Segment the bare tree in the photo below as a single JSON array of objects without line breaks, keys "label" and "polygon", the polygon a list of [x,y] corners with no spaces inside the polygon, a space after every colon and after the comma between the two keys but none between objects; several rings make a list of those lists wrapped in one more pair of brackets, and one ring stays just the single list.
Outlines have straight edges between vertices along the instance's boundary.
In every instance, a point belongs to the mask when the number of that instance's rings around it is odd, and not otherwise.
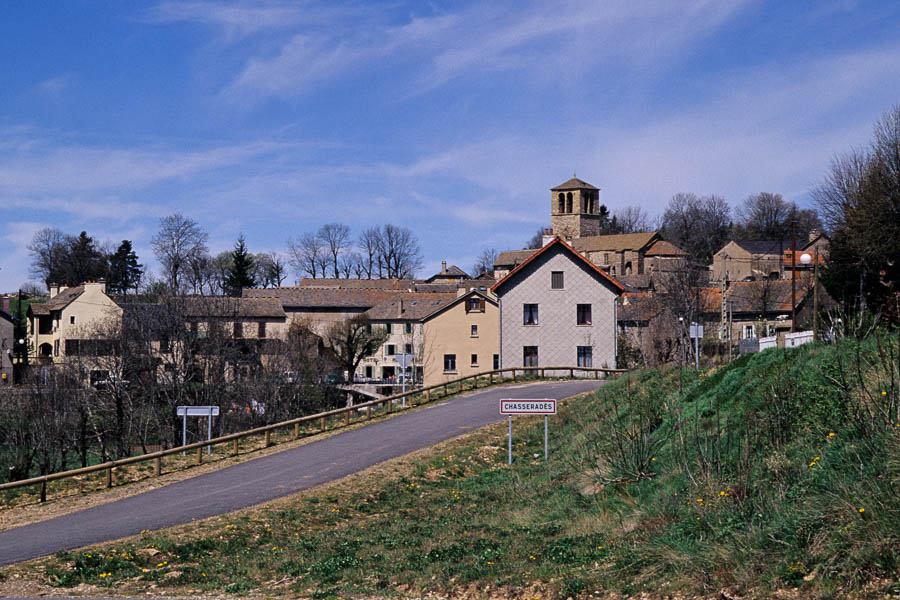
[{"label": "bare tree", "polygon": [[151,240],[155,255],[162,265],[166,273],[167,281],[173,293],[177,294],[180,290],[179,278],[191,259],[208,251],[206,244],[208,235],[197,222],[178,213],[160,219],[160,230]]},{"label": "bare tree", "polygon": [[499,254],[497,250],[492,248],[488,248],[483,250],[478,256],[471,272],[475,278],[483,273],[493,273],[493,267]]},{"label": "bare tree", "polygon": [[715,195],[699,197],[691,193],[679,193],[672,197],[662,217],[663,237],[686,251],[696,260],[706,264],[710,263],[713,255],[727,241],[731,224],[729,207],[724,198]]},{"label": "bare tree", "polygon": [[360,278],[361,268],[360,266],[361,258],[359,254],[355,252],[341,255],[338,263],[339,269],[344,278],[349,279],[354,272],[358,280]]},{"label": "bare tree", "polygon": [[292,238],[288,239],[288,261],[298,275],[306,274],[313,278],[317,277],[323,251],[319,238],[313,233],[308,232],[303,234],[295,240]]},{"label": "bare tree", "polygon": [[613,220],[616,221],[618,232],[623,234],[647,232],[652,230],[651,222],[645,210],[637,205],[625,207],[624,209],[617,211],[613,214]]},{"label": "bare tree", "polygon": [[322,225],[317,234],[322,243],[327,249],[331,256],[331,264],[334,278],[339,278],[341,271],[338,264],[340,255],[351,246],[350,235],[350,229],[347,225],[336,223]]},{"label": "bare tree", "polygon": [[539,228],[531,238],[527,241],[524,249],[537,249],[541,248],[543,244],[544,228]]},{"label": "bare tree", "polygon": [[418,240],[409,228],[386,223],[381,230],[381,238],[380,257],[385,269],[387,278],[414,278],[416,273],[422,266],[422,256]]},{"label": "bare tree", "polygon": [[384,326],[374,326],[366,315],[361,314],[333,324],[327,334],[325,342],[351,380],[361,361],[374,354],[388,338],[390,334]]},{"label": "bare tree", "polygon": [[[370,227],[362,232],[358,241],[357,245],[361,252],[360,266],[367,279],[372,279],[376,274],[376,270],[378,266],[378,256],[380,252],[381,242],[381,233],[379,227]],[[381,273],[377,272],[378,277],[381,277]]]},{"label": "bare tree", "polygon": [[46,284],[53,283],[66,283],[52,280],[58,275],[66,250],[67,243],[65,234],[57,228],[43,228],[36,232],[27,247],[31,257],[31,265],[29,271],[30,276],[37,278]]}]

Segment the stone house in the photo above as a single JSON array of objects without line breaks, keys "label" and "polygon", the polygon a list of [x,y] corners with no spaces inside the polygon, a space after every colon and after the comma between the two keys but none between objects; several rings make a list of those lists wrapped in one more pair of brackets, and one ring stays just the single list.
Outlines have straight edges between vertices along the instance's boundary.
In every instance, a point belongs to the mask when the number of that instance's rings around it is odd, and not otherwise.
[{"label": "stone house", "polygon": [[388,330],[389,335],[379,351],[362,361],[354,378],[364,381],[378,380],[390,383],[396,380],[401,373],[401,366],[398,360],[398,355],[405,354],[412,355],[412,363],[408,365],[406,374],[408,382],[421,382],[423,377],[424,340],[422,319],[441,307],[447,305],[457,297],[457,293],[409,292],[396,294],[365,312],[373,327],[382,327]]},{"label": "stone house", "polygon": [[584,237],[573,239],[570,245],[583,254],[593,263],[606,271],[613,276],[641,274],[645,272],[645,254],[661,239],[657,232],[603,235]]},{"label": "stone house", "polygon": [[713,255],[710,278],[712,282],[775,279],[780,279],[782,272],[782,256],[785,250],[790,250],[792,244],[791,240],[766,240],[744,241],[732,240],[721,249]]},{"label": "stone house", "polygon": [[452,301],[437,308],[421,320],[423,328],[423,348],[424,386],[435,385],[449,380],[499,368],[499,310],[497,301],[487,294],[476,289],[460,295]]},{"label": "stone house", "polygon": [[438,283],[447,283],[454,284],[471,279],[471,277],[464,271],[455,265],[448,267],[446,261],[441,262],[442,267],[440,272],[432,275],[423,282],[427,284]]},{"label": "stone house", "polygon": [[560,238],[556,237],[494,285],[492,290],[498,299],[500,318],[500,364],[502,368],[529,366],[599,366],[616,367],[616,300],[625,287]]},{"label": "stone house", "polygon": [[81,341],[95,339],[100,331],[107,327],[112,326],[121,319],[122,309],[115,301],[106,294],[106,284],[101,280],[70,288],[51,284],[49,301],[42,303],[30,303],[27,314],[29,349],[31,363],[37,365],[49,365],[63,358],[68,354],[76,354],[82,346]]}]

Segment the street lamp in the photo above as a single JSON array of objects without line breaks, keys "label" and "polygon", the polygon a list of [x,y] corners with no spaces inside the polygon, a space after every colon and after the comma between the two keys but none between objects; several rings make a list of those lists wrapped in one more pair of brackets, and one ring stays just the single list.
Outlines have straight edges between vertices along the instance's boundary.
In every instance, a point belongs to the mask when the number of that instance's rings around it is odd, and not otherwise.
[{"label": "street lamp", "polygon": [[818,256],[818,249],[816,246],[815,253],[815,260],[813,261],[813,257],[808,251],[801,255],[800,260],[803,265],[808,266],[811,261],[813,264],[813,284],[814,288],[813,292],[814,296],[813,303],[813,340],[816,341],[818,337],[817,330],[818,297],[817,288],[817,284]]}]

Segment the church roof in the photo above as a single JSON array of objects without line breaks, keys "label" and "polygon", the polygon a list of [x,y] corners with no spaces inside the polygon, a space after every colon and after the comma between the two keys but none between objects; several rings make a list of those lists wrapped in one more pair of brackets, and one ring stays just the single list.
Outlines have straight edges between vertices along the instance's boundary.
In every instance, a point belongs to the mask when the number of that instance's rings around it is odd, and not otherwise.
[{"label": "church roof", "polygon": [[644,233],[620,234],[593,236],[588,236],[577,238],[572,241],[572,245],[581,252],[613,251],[638,250],[646,247],[658,237],[658,232],[646,232]]},{"label": "church roof", "polygon": [[551,191],[565,190],[582,189],[597,190],[600,189],[576,177],[573,177],[564,183],[552,188]]}]

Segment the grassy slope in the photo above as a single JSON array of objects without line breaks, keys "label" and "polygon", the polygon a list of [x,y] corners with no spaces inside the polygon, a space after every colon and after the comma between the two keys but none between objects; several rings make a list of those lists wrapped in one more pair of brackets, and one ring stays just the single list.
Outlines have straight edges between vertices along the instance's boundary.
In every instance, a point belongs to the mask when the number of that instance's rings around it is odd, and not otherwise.
[{"label": "grassy slope", "polygon": [[432,590],[449,593],[489,585],[513,594],[538,588],[559,596],[588,596],[599,590],[706,593],[725,588],[739,594],[766,597],[774,588],[797,587],[807,597],[841,597],[896,592],[900,539],[900,425],[895,414],[878,416],[878,408],[897,396],[896,337],[888,347],[870,340],[860,347],[849,341],[839,347],[807,346],[793,351],[773,350],[745,358],[704,377],[682,370],[650,371],[620,379],[594,396],[575,401],[551,422],[551,466],[540,460],[543,429],[539,422],[517,426],[516,464],[506,468],[503,429],[496,427],[447,446],[416,463],[405,475],[380,478],[364,489],[308,494],[286,505],[227,518],[227,525],[188,536],[145,534],[135,541],[100,550],[62,554],[39,568],[48,582],[65,587],[84,582],[138,591],[153,583],[177,593],[212,590],[240,593],[256,590],[330,597]]}]

